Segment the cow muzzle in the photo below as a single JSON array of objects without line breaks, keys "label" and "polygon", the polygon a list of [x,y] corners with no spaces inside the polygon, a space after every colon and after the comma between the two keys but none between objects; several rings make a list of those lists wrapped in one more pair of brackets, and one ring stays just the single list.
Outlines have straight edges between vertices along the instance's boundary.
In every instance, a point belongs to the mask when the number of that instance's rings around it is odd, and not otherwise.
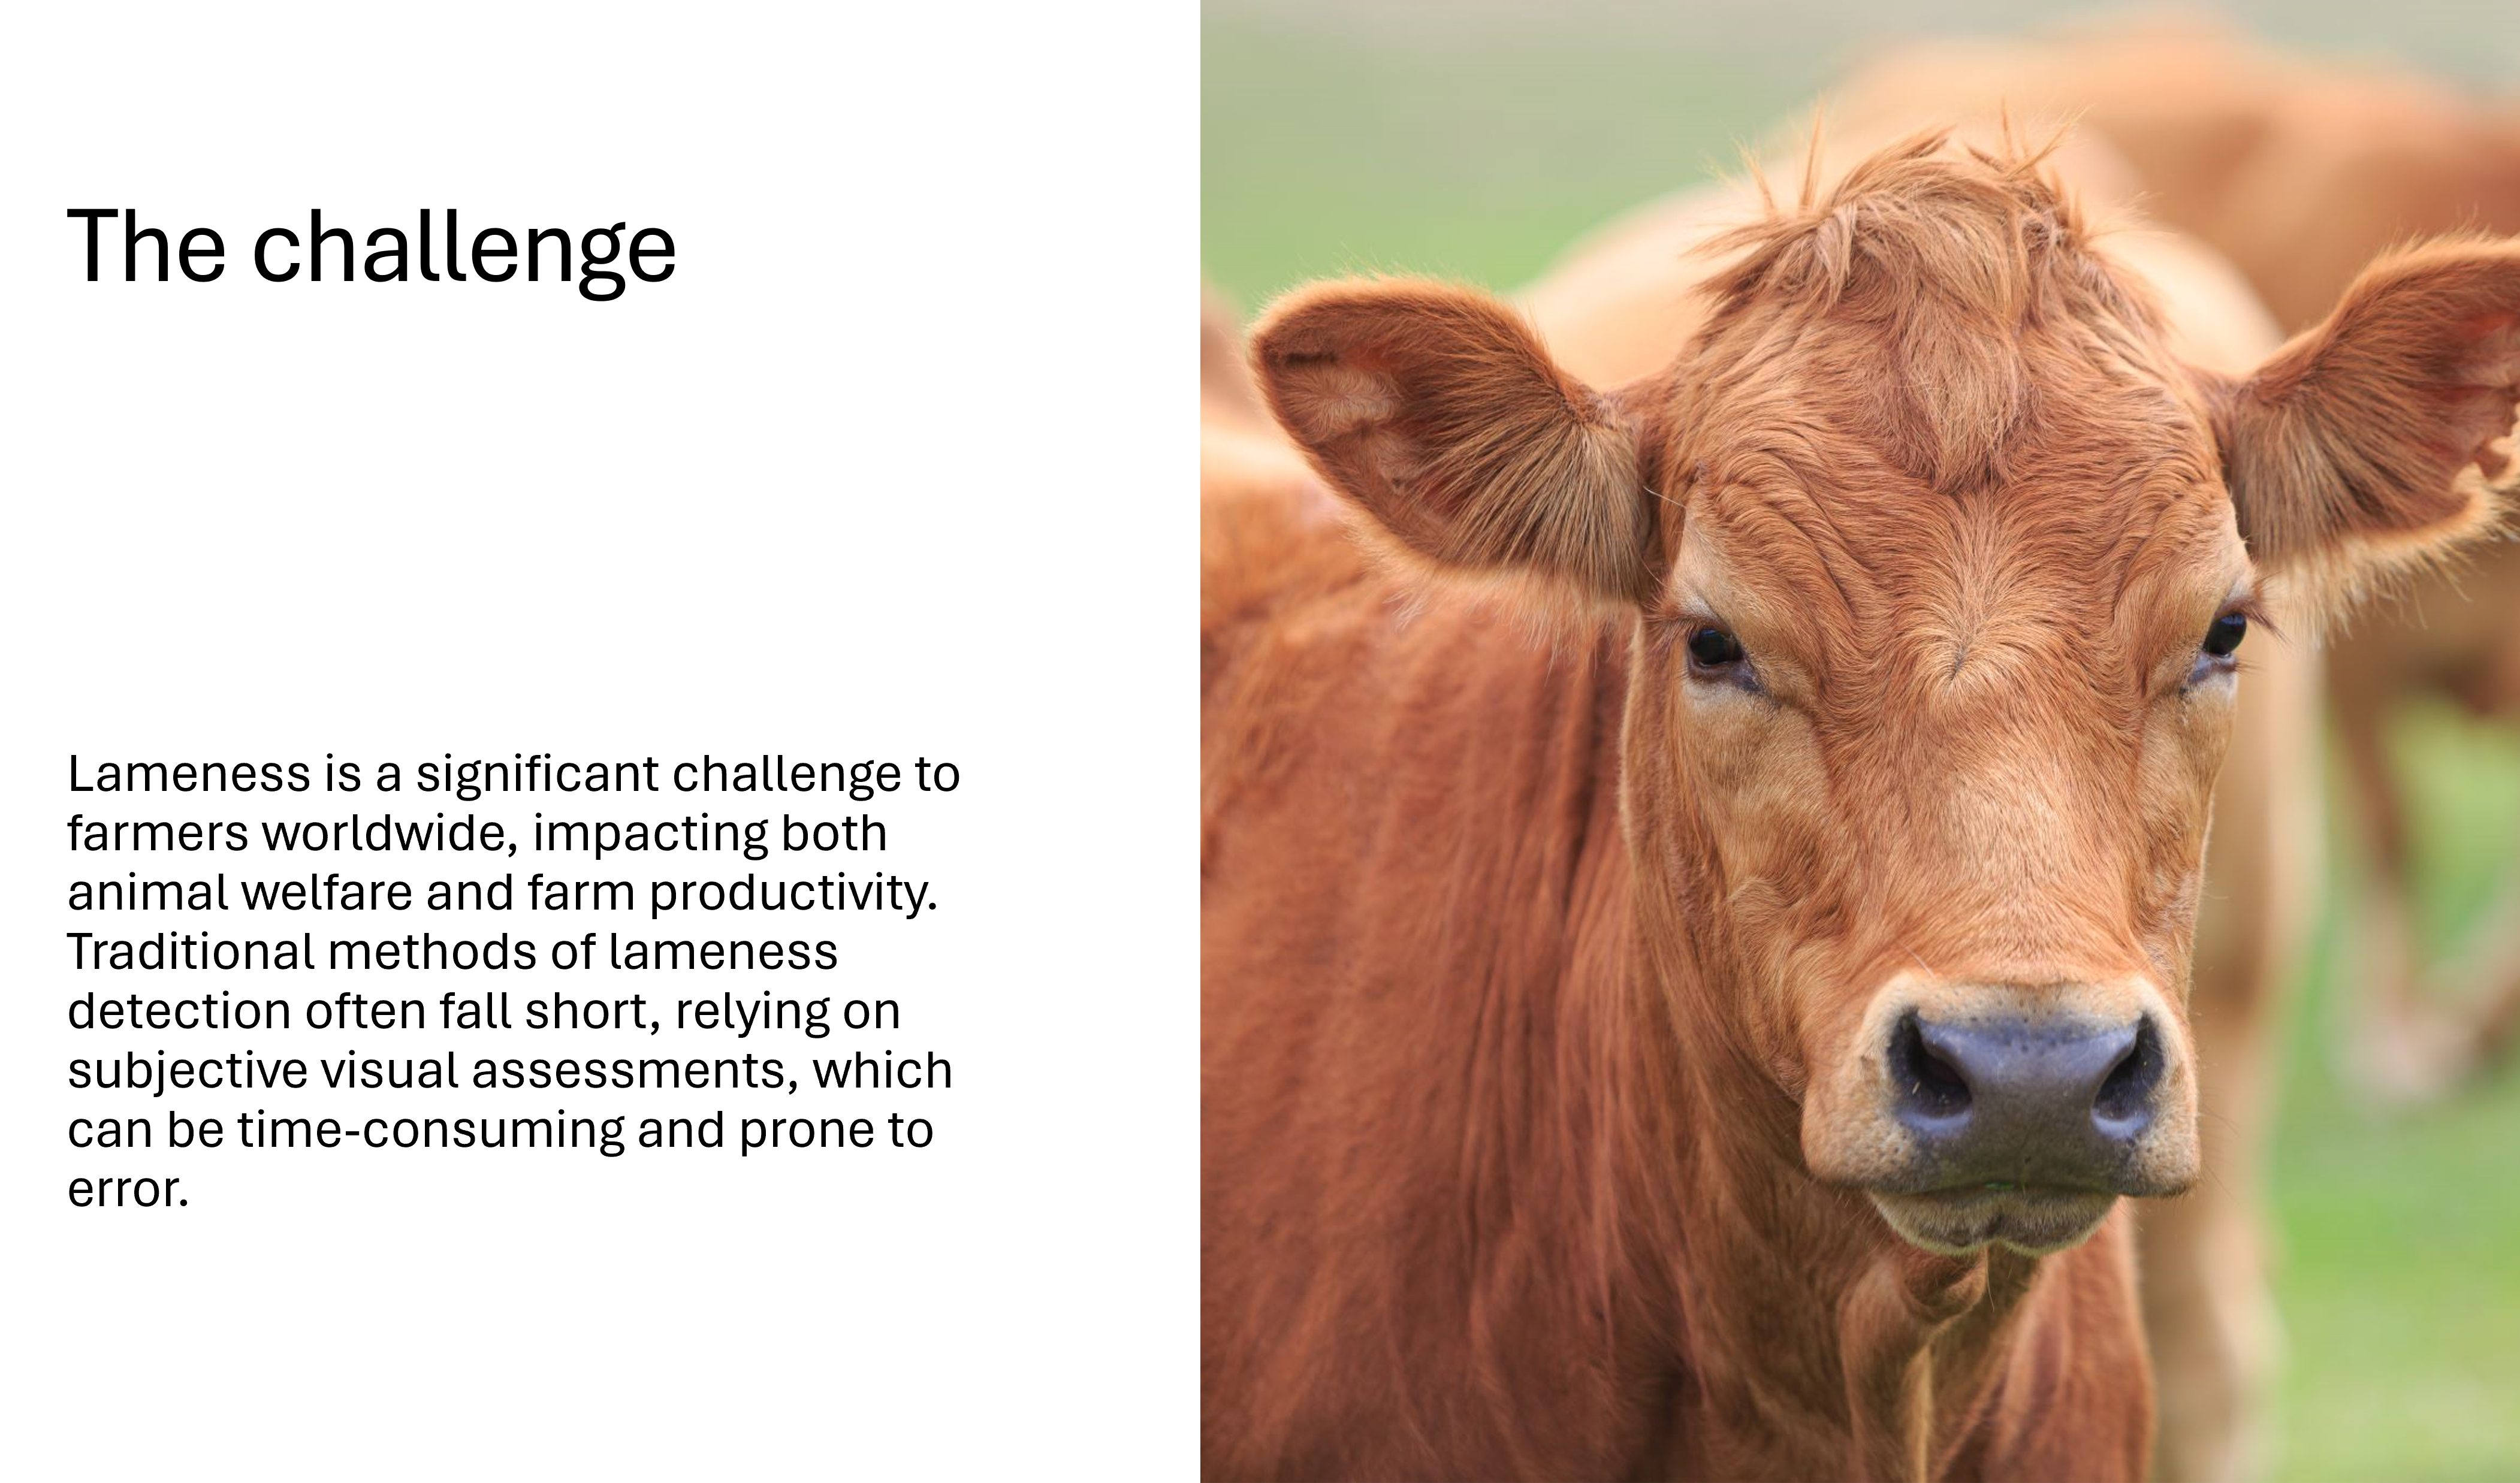
[{"label": "cow muzzle", "polygon": [[1899,1236],[1929,1250],[1965,1253],[1997,1241],[2034,1254],[2071,1245],[2094,1231],[2119,1197],[2175,1194],[2195,1181],[2198,1165],[2192,1064],[2181,1024],[2148,981],[2039,986],[1898,983],[1877,996],[1832,1087],[1817,1088],[1806,1105],[1805,1152],[1822,1178],[1864,1188]]}]

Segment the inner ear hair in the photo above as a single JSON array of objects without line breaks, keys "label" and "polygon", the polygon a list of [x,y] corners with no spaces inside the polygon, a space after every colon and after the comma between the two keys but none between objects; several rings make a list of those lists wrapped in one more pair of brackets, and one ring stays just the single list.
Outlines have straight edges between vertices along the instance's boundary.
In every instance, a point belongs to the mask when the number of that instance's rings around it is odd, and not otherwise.
[{"label": "inner ear hair", "polygon": [[1341,281],[1299,290],[1274,306],[1251,335],[1253,361],[1269,407],[1328,480],[1408,552],[1447,573],[1539,583],[1586,607],[1641,603],[1649,585],[1652,512],[1639,473],[1637,430],[1621,396],[1597,391],[1556,368],[1534,330],[1515,312],[1477,291],[1419,279]]},{"label": "inner ear hair", "polygon": [[2520,242],[2453,237],[2390,253],[2362,273],[2325,323],[2296,337],[2246,382],[2227,388],[2222,428],[2228,481],[2243,533],[2257,561],[2305,600],[2300,612],[2308,621],[2348,604],[2376,581],[2437,562],[2510,517],[2510,491],[2520,480],[2520,447],[2512,439],[2520,414]]}]

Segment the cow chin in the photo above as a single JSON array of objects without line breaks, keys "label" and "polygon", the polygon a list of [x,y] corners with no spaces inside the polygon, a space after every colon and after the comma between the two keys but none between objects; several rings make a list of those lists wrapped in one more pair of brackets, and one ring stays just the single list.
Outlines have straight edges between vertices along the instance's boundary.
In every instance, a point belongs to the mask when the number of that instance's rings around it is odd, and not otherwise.
[{"label": "cow chin", "polygon": [[2023,1255],[2042,1256],[2072,1247],[2095,1233],[2116,1203],[2117,1195],[2081,1191],[2022,1189],[1908,1194],[1868,1191],[1872,1202],[1895,1233],[1911,1244],[1937,1255],[1967,1256],[1998,1242]]}]

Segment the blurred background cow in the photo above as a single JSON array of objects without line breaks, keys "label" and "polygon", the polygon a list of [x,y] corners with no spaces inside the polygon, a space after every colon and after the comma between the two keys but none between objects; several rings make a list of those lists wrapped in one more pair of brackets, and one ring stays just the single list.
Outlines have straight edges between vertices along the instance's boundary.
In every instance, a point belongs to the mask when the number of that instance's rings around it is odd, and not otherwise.
[{"label": "blurred background cow", "polygon": [[[1208,0],[1205,23],[1203,268],[1231,298],[1253,304],[1306,277],[1389,267],[1530,288],[1524,302],[1563,353],[1617,358],[1620,327],[1688,307],[1655,288],[1722,193],[1690,192],[1824,93],[1840,133],[1930,112],[2081,118],[2086,189],[2200,239],[2235,264],[2285,334],[2308,326],[2376,250],[2410,237],[2466,229],[2520,232],[2520,25],[2459,6],[2271,5],[2219,18],[2102,15],[2022,31],[2043,7],[1945,4],[1875,10],[1804,3],[1672,9],[1606,3],[1418,7]],[[2520,1086],[2489,1071],[2520,1014],[2520,545],[2506,544],[2370,609],[2351,629],[2257,657],[2255,738],[2236,743],[2219,809],[2194,1008],[2217,1184],[2147,1229],[2148,1298],[2162,1390],[2163,1477],[2502,1477],[2520,1472]],[[1211,423],[1246,409],[1213,304],[1202,358]],[[2323,767],[2316,715],[2323,683],[2336,745]]]}]

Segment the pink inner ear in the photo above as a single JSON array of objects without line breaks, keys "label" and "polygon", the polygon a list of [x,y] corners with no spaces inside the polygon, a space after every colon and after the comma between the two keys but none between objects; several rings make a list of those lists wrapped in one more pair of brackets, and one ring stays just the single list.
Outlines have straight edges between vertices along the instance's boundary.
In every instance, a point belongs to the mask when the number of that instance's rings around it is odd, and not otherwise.
[{"label": "pink inner ear", "polygon": [[2461,337],[2470,339],[2480,339],[2499,332],[2520,330],[2520,311],[2505,311],[2483,314],[2460,325]]},{"label": "pink inner ear", "polygon": [[2459,325],[2460,338],[2468,342],[2454,376],[2456,380],[2481,386],[2498,387],[2507,392],[2520,389],[2520,312],[2498,312],[2476,317]]},{"label": "pink inner ear", "polygon": [[2435,388],[2435,394],[2453,409],[2444,421],[2452,435],[2449,445],[2434,445],[2432,450],[2457,468],[2474,463],[2491,478],[2498,479],[2512,468],[2514,456],[2494,446],[2511,436],[2520,399],[2520,312],[2493,312],[2460,322],[2456,333],[2467,345],[2448,383]]},{"label": "pink inner ear", "polygon": [[1415,501],[1430,514],[1448,521],[1461,514],[1465,501],[1456,486],[1432,477],[1421,477],[1412,481],[1410,492]]},{"label": "pink inner ear", "polygon": [[[1428,453],[1442,433],[1422,418],[1395,417],[1369,434],[1389,450],[1399,450],[1404,463],[1389,472],[1404,508],[1379,512],[1406,537],[1440,543],[1442,527],[1462,513],[1468,499],[1468,487],[1436,473]],[[1337,365],[1378,380],[1390,389],[1392,401],[1399,406],[1410,405],[1410,388],[1397,367],[1400,358],[1379,347],[1363,345],[1335,357]]]},{"label": "pink inner ear", "polygon": [[2473,461],[2494,472],[2492,466],[2501,460],[2491,446],[2510,432],[2510,410],[2514,394],[2509,388],[2472,382],[2432,387],[2427,394],[2443,408],[2438,425],[2446,435],[2425,441],[2425,450],[2454,470]]}]

